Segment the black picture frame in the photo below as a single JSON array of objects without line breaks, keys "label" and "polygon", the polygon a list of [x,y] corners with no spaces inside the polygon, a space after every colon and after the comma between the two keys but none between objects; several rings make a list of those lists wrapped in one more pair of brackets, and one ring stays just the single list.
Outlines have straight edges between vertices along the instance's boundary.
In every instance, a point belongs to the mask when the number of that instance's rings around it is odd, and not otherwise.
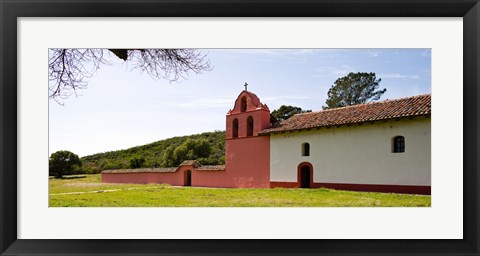
[{"label": "black picture frame", "polygon": [[[480,7],[479,0],[354,0],[243,0],[151,0],[94,1],[86,0],[61,1],[51,0],[0,0],[1,31],[0,142],[0,206],[0,255],[192,255],[196,254],[213,255],[235,255],[239,254],[254,255],[406,255],[479,255],[480,250],[479,231],[479,146],[478,130],[479,116],[480,26]],[[463,74],[464,78],[463,91],[464,112],[463,157],[464,164],[463,221],[464,238],[457,240],[49,240],[33,240],[17,239],[17,102],[17,17],[156,17],[158,16],[175,17],[463,17]],[[459,85],[452,85],[452,90],[456,89]],[[450,170],[455,173],[461,170]]]}]

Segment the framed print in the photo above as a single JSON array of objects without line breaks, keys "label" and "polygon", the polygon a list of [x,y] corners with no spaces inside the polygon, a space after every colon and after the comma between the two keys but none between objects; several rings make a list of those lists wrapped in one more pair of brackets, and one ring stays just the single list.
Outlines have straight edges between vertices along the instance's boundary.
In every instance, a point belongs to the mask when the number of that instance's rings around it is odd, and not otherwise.
[{"label": "framed print", "polygon": [[[1,1],[1,34],[0,139],[0,180],[1,184],[0,255],[190,255],[201,254],[290,255],[322,255],[419,254],[478,255],[480,246],[479,233],[478,104],[479,90],[479,39],[480,5],[478,0],[456,1],[430,0],[406,1],[261,1],[253,2],[223,1],[99,1]],[[149,207],[149,202],[137,207],[123,204],[87,205],[89,198],[69,188],[57,194],[76,193],[77,204],[63,206],[61,201],[49,201],[48,180],[42,180],[47,168],[50,176],[57,176],[47,165],[54,144],[49,139],[51,112],[46,64],[54,49],[66,48],[107,49],[121,59],[129,57],[120,48],[208,49],[224,59],[231,72],[228,77],[238,76],[238,80],[253,75],[228,64],[239,60],[230,57],[235,54],[246,56],[245,61],[250,64],[252,52],[275,56],[284,49],[293,50],[289,57],[307,63],[306,53],[328,48],[332,60],[345,57],[334,50],[354,48],[371,58],[393,49],[407,49],[429,59],[424,65],[432,97],[432,142],[427,146],[433,157],[423,186],[365,186],[357,184],[321,183],[315,181],[315,169],[323,163],[296,162],[293,181],[282,180],[282,153],[269,152],[272,141],[247,147],[257,156],[255,163],[271,157],[279,161],[265,162],[265,175],[269,175],[268,187],[296,187],[309,188],[328,187],[341,190],[372,189],[378,192],[407,191],[429,195],[428,201],[417,195],[410,208],[400,203],[391,207],[362,207],[358,204],[303,208],[287,207],[207,207],[200,208],[195,204],[178,207]],[[114,162],[103,162],[102,178],[105,183],[122,183],[121,175],[138,172],[145,161],[156,167],[126,179],[127,184],[136,179],[150,179],[148,172],[170,172],[168,168],[157,168],[161,163],[137,157],[126,164],[132,169],[116,168]],[[202,165],[197,162],[180,161],[166,166],[176,166],[183,171],[171,185],[190,186],[198,184],[198,172],[207,172],[212,177],[229,167],[216,162]],[[245,115],[245,122],[227,118],[227,140],[242,137],[244,125],[246,138],[261,133],[285,132],[284,137],[294,137],[291,131],[283,131],[269,115],[265,119],[271,129],[254,131],[254,117]],[[242,80],[238,90],[242,91],[230,114],[269,109],[246,89],[255,88],[255,83]],[[408,151],[413,141],[395,133],[386,149],[397,156]],[[193,106],[198,110],[202,104],[225,104],[223,99],[214,98],[217,89],[206,97],[190,98],[191,102],[181,102],[182,106]],[[141,121],[162,118],[145,116],[120,95],[106,89],[105,96],[125,100],[125,114],[137,115]],[[304,159],[325,148],[298,139],[298,151]],[[418,74],[382,73],[385,78],[419,81]],[[407,63],[412,66],[422,61],[407,54],[384,61]],[[266,66],[274,65],[273,58],[262,58],[262,64],[254,67],[269,76],[282,75],[267,72]],[[198,125],[211,121],[198,115],[185,118]],[[347,75],[341,70],[333,70],[326,66],[316,71]],[[248,180],[235,176],[238,187],[248,187]],[[99,124],[91,116],[91,133],[99,132]],[[394,181],[408,179],[393,168]],[[343,171],[340,167],[328,175],[333,181]],[[348,59],[342,67],[351,71],[354,59]],[[291,88],[302,89],[292,77]],[[296,205],[305,195],[287,203]],[[89,122],[84,120],[68,117],[71,122]],[[357,174],[348,173],[343,179],[349,180]],[[419,87],[412,87],[412,92],[423,92]],[[202,184],[216,184],[205,178]],[[330,150],[346,151],[348,146]],[[278,166],[276,174],[268,166]],[[103,188],[92,193],[109,192]],[[106,103],[99,108],[114,107]],[[235,99],[228,99],[229,107]],[[240,149],[235,156],[248,149]],[[372,175],[373,180],[383,178]],[[103,111],[97,108],[90,113]],[[119,88],[121,78],[116,78]]]}]

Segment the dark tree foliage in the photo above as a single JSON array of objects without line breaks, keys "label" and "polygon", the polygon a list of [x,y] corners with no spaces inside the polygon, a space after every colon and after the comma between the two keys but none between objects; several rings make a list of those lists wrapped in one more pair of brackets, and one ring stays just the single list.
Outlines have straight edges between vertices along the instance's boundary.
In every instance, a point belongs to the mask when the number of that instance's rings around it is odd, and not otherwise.
[{"label": "dark tree foliage", "polygon": [[49,49],[49,97],[60,103],[60,99],[68,98],[72,94],[76,94],[77,89],[85,89],[88,83],[86,79],[92,77],[102,64],[108,64],[112,54],[117,57],[130,64],[133,69],[137,69],[150,75],[152,78],[165,79],[171,82],[184,80],[191,73],[198,74],[212,69],[205,55],[194,49]]},{"label": "dark tree foliage", "polygon": [[145,159],[141,157],[134,157],[129,160],[129,168],[135,169],[143,167],[144,163],[145,163]]},{"label": "dark tree foliage", "polygon": [[58,151],[52,154],[49,159],[49,176],[55,176],[55,178],[62,178],[63,175],[67,175],[74,174],[75,170],[82,166],[82,164],[78,156],[72,152],[63,150],[64,151]]},{"label": "dark tree foliage", "polygon": [[283,105],[278,109],[274,110],[271,114],[278,122],[282,122],[282,121],[286,120],[296,114],[310,112],[313,110],[303,110],[299,107],[292,106],[288,105]]},{"label": "dark tree foliage", "polygon": [[323,109],[328,109],[366,103],[371,101],[378,100],[386,92],[386,88],[381,90],[377,90],[382,79],[376,79],[375,73],[364,73],[360,72],[358,73],[349,73],[347,76],[337,79],[328,92],[328,97],[326,101],[326,106],[323,106]]}]

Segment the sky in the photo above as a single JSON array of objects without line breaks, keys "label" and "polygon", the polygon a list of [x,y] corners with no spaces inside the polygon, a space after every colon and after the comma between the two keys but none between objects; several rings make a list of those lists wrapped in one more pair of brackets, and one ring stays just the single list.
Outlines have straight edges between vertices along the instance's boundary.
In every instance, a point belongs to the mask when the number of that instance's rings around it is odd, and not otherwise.
[{"label": "sky", "polygon": [[380,100],[392,99],[422,94],[431,93],[431,49],[197,49],[206,55],[214,69],[200,74],[191,74],[183,81],[170,83],[166,80],[154,79],[147,74],[136,70],[132,70],[132,66],[113,56],[109,57],[110,62],[99,69],[88,81],[87,89],[77,90],[77,96],[73,95],[61,101],[63,105],[58,104],[55,100],[49,99],[49,154],[62,150],[68,150],[80,156],[123,149],[146,144],[171,137],[225,130],[225,117],[228,110],[233,108],[234,101],[244,88],[244,83],[248,82],[248,90],[256,94],[265,105],[272,111],[283,105],[291,105],[320,112],[326,101],[328,89],[334,84],[335,80],[346,75],[350,72],[374,72],[381,80],[379,88],[387,90]]}]

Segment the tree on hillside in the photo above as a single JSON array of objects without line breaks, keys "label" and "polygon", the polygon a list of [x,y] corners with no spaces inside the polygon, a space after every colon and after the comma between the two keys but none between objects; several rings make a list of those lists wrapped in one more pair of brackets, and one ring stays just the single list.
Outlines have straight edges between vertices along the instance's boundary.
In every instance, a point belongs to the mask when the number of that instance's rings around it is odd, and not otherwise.
[{"label": "tree on hillside", "polygon": [[274,110],[271,114],[278,122],[282,122],[282,121],[286,120],[296,114],[301,113],[310,112],[313,110],[303,110],[299,107],[292,106],[288,105],[283,105],[278,109]]},{"label": "tree on hillside", "polygon": [[68,98],[72,93],[76,94],[76,90],[86,88],[87,83],[84,79],[92,77],[102,64],[108,64],[112,54],[127,63],[131,63],[131,67],[147,73],[154,78],[165,79],[171,82],[183,79],[192,72],[198,74],[202,72],[211,70],[211,66],[205,55],[194,49],[49,49],[49,97],[56,100]]},{"label": "tree on hillside", "polygon": [[134,157],[129,160],[129,168],[135,169],[143,167],[143,166],[145,162],[145,158],[139,157]]},{"label": "tree on hillside", "polygon": [[178,147],[173,146],[169,146],[165,151],[163,161],[163,165],[167,167],[172,167],[177,166],[185,160],[197,160],[201,163],[211,155],[212,148],[208,140],[204,139],[188,139]]},{"label": "tree on hillside", "polygon": [[370,101],[379,100],[382,95],[386,92],[386,88],[381,90],[377,90],[382,79],[376,79],[375,73],[364,73],[360,72],[358,73],[349,73],[347,76],[337,79],[328,92],[328,97],[326,101],[326,106],[323,106],[323,109],[328,109],[366,103]]},{"label": "tree on hillside", "polygon": [[75,170],[82,166],[79,156],[69,151],[64,150],[58,151],[52,154],[49,159],[49,176],[55,176],[55,178],[60,178],[64,175],[74,174]]},{"label": "tree on hillside", "polygon": [[225,164],[225,131],[216,131],[214,132],[208,132],[200,134],[170,138],[163,140],[127,149],[100,153],[95,154],[82,157],[82,172],[92,174],[99,173],[104,170],[111,169],[123,169],[130,168],[129,163],[130,159],[135,158],[143,158],[145,161],[141,168],[166,167],[176,166],[173,163],[173,151],[184,143],[187,139],[196,140],[206,140],[210,146],[210,152],[207,158],[203,157],[196,159],[205,165],[216,165]]}]

